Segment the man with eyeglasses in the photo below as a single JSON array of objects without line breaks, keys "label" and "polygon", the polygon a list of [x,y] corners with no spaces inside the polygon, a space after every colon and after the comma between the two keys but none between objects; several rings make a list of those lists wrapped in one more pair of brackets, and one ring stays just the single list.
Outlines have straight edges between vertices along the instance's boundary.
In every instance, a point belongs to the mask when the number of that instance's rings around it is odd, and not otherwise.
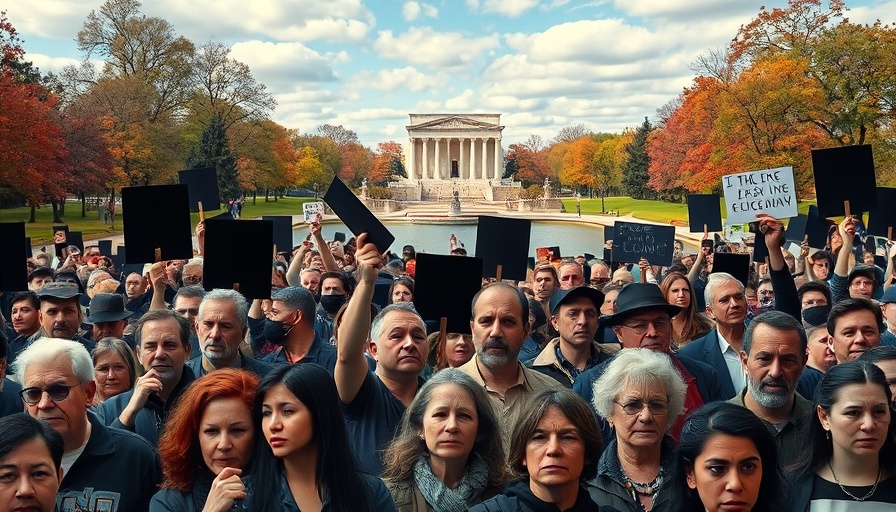
[{"label": "man with eyeglasses", "polygon": [[160,461],[152,445],[135,434],[114,428],[108,428],[90,409],[96,389],[93,379],[93,365],[89,354],[83,346],[73,341],[54,338],[42,338],[21,353],[14,364],[13,369],[24,388],[20,394],[28,414],[36,419],[44,421],[64,439],[64,452],[62,463],[63,476],[57,496],[57,510],[110,511],[146,511],[161,479]]},{"label": "man with eyeglasses", "polygon": [[861,264],[857,264],[850,268],[849,257],[851,253],[849,249],[853,246],[853,242],[856,232],[856,221],[851,217],[846,217],[838,226],[840,235],[843,240],[843,245],[838,254],[830,284],[832,298],[835,303],[847,298],[858,298],[873,299],[882,295],[883,291],[882,286],[883,274],[878,267]]},{"label": "man with eyeglasses", "polygon": [[890,286],[884,293],[880,301],[882,314],[885,322],[886,328],[881,334],[881,346],[896,346],[896,286]]},{"label": "man with eyeglasses", "polygon": [[[725,399],[722,391],[717,373],[708,365],[699,361],[675,355],[671,350],[672,330],[671,317],[680,312],[681,308],[667,302],[659,287],[650,283],[632,283],[622,288],[617,297],[616,313],[607,317],[607,322],[616,334],[623,348],[645,348],[668,354],[673,364],[682,376],[687,386],[685,405],[686,411],[678,419],[671,430],[676,439],[688,413],[697,409],[705,403]],[[594,395],[593,383],[604,373],[609,361],[600,364],[578,376],[572,389],[590,404]],[[605,438],[609,436],[609,428],[606,422],[602,422]]]},{"label": "man with eyeglasses", "polygon": [[775,436],[779,467],[786,467],[796,462],[802,454],[802,440],[807,436],[815,411],[810,401],[796,393],[797,384],[806,362],[807,337],[802,325],[790,315],[779,311],[769,311],[755,317],[745,332],[740,356],[747,378],[747,386],[728,402],[747,408],[768,425]]},{"label": "man with eyeglasses", "polygon": [[797,293],[800,303],[802,312],[809,308],[823,306],[829,306],[831,302],[830,288],[824,283],[816,281],[810,281],[805,283],[798,288]]}]

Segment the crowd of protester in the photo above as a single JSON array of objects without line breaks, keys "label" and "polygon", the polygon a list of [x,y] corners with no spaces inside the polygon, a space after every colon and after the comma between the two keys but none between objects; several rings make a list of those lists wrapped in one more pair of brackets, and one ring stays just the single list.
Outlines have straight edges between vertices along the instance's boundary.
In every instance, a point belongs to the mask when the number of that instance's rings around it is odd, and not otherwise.
[{"label": "crowd of protester", "polygon": [[[56,259],[42,253],[29,260],[29,289],[0,296],[0,510],[75,511],[477,511],[812,511],[857,510],[877,512],[896,508],[896,439],[891,423],[896,385],[896,288],[892,284],[895,251],[889,245],[881,266],[857,219],[849,217],[830,228],[826,247],[786,250],[782,222],[762,216],[758,223],[769,258],[749,264],[741,277],[713,268],[716,253],[752,253],[750,244],[705,238],[694,255],[680,249],[669,267],[654,266],[646,258],[634,264],[584,257],[536,262],[524,282],[485,280],[470,304],[470,331],[447,333],[415,310],[414,298],[433,291],[415,288],[416,254],[412,246],[383,254],[362,234],[345,242],[327,241],[319,222],[311,222],[307,241],[272,262],[270,299],[246,300],[237,290],[203,289],[202,224],[197,229],[197,256],[190,260],[162,261],[124,273],[94,244]],[[445,252],[466,257],[464,246],[453,236]],[[447,267],[443,287],[453,286]]]}]

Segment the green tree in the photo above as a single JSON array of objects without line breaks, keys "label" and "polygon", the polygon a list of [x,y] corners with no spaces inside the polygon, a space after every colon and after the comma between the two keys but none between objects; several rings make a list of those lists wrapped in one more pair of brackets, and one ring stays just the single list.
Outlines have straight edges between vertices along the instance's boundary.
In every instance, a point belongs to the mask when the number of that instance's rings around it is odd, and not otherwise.
[{"label": "green tree", "polygon": [[646,116],[645,121],[636,131],[632,142],[625,146],[626,159],[623,168],[622,187],[625,194],[636,199],[654,199],[657,194],[646,186],[649,179],[648,169],[650,165],[650,158],[647,152],[648,137],[653,128]]},{"label": "green tree", "polygon": [[221,202],[226,202],[230,199],[240,197],[241,193],[237,171],[237,161],[231,151],[225,132],[223,120],[220,115],[215,114],[212,118],[202,136],[200,143],[192,149],[187,161],[187,167],[192,169],[210,167],[216,167]]}]

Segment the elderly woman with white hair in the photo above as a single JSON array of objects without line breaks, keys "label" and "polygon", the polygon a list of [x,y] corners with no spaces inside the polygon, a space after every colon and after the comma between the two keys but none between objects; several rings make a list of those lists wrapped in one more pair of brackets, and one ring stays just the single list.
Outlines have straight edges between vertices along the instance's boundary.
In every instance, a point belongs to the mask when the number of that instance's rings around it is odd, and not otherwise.
[{"label": "elderly woman with white hair", "polygon": [[647,511],[660,512],[673,510],[670,495],[671,476],[675,462],[674,446],[667,434],[677,418],[685,409],[686,384],[667,354],[652,350],[639,348],[628,348],[620,351],[609,363],[605,372],[594,384],[594,407],[598,414],[608,422],[614,435],[607,445],[599,461],[597,476],[586,484],[593,501],[624,511],[640,512]]}]

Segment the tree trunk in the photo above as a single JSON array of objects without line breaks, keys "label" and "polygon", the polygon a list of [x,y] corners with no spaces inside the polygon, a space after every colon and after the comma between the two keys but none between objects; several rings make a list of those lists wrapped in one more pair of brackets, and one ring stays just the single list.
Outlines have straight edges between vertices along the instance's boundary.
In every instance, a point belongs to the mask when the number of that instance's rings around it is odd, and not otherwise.
[{"label": "tree trunk", "polygon": [[605,202],[605,189],[601,188],[601,209],[602,213],[606,213]]},{"label": "tree trunk", "polygon": [[255,206],[257,202],[257,197],[258,193],[256,188],[254,191],[253,189],[253,206]]},{"label": "tree trunk", "polygon": [[36,206],[32,203],[30,207],[30,212],[29,223],[35,223],[36,221]]},{"label": "tree trunk", "polygon": [[84,192],[80,192],[79,194],[81,201],[81,216],[82,218],[86,218],[86,210],[87,212],[86,203],[86,195]]},{"label": "tree trunk", "polygon": [[111,188],[110,199],[111,211],[109,212],[110,216],[110,231],[115,231],[115,188]]},{"label": "tree trunk", "polygon": [[61,210],[59,201],[55,199],[51,201],[53,220],[54,223],[60,224],[63,222],[62,217],[63,211]]}]

